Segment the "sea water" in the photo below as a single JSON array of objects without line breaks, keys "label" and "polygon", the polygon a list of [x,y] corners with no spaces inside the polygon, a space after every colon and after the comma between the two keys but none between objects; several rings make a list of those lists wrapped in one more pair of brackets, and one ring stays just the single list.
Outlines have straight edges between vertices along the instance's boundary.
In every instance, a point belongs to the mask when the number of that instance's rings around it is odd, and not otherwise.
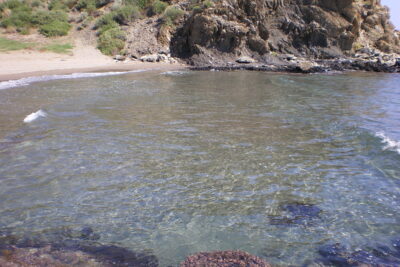
[{"label": "sea water", "polygon": [[0,144],[0,231],[21,239],[32,235],[51,236],[53,242],[64,239],[61,229],[79,229],[90,227],[98,237],[95,242],[125,247],[133,251],[144,251],[157,256],[160,266],[176,266],[188,255],[202,251],[239,249],[258,255],[272,263],[302,265],[321,259],[321,247],[338,244],[350,252],[379,250],[382,246],[395,251],[394,240],[400,239],[400,74],[348,73],[301,75],[238,71],[234,72],[152,72],[92,75],[67,77],[34,78],[0,84]]}]

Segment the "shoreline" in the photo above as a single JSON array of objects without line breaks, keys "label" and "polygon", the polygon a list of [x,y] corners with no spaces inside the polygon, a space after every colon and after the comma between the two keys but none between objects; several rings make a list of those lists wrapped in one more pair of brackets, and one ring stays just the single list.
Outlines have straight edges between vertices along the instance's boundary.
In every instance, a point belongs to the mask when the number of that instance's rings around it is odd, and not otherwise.
[{"label": "shoreline", "polygon": [[0,82],[4,82],[22,79],[25,78],[46,76],[55,75],[67,75],[77,73],[91,73],[114,72],[125,72],[141,70],[147,71],[156,70],[163,70],[167,71],[172,70],[187,69],[189,66],[181,64],[157,63],[129,62],[129,63],[117,62],[115,64],[111,64],[98,66],[88,67],[66,68],[60,68],[49,70],[42,70],[22,72],[2,74],[0,71]]},{"label": "shoreline", "polygon": [[245,70],[250,71],[273,72],[287,73],[308,74],[339,72],[358,71],[388,73],[400,73],[400,58],[393,62],[384,62],[377,60],[365,60],[356,58],[352,58],[345,58],[329,60],[321,60],[303,59],[299,62],[291,62],[290,60],[279,64],[257,63],[238,64],[238,63],[223,64],[209,65],[189,66],[189,70],[208,71],[228,71]]},{"label": "shoreline", "polygon": [[148,71],[168,71],[186,69],[196,71],[236,71],[241,70],[267,72],[295,73],[302,74],[337,72],[356,71],[394,73],[400,73],[400,66],[389,66],[382,64],[369,62],[361,64],[358,62],[344,62],[330,61],[327,65],[327,60],[320,65],[315,65],[311,67],[304,68],[298,65],[290,64],[285,65],[263,64],[244,64],[222,65],[212,65],[196,66],[178,63],[174,64],[158,62],[153,63],[136,61],[129,62],[114,62],[102,65],[85,66],[83,67],[79,66],[72,68],[69,65],[64,67],[31,71],[20,71],[12,72],[8,71],[5,73],[0,70],[0,83],[28,78],[56,75],[68,75],[78,73],[96,73],[113,72]]},{"label": "shoreline", "polygon": [[73,50],[70,54],[59,54],[51,52],[41,52],[29,50],[21,50],[4,52],[0,52],[0,82],[9,81],[39,76],[54,75],[66,75],[75,73],[98,72],[123,71],[148,70],[156,69],[161,70],[173,70],[187,68],[185,64],[173,64],[165,62],[154,62],[128,61],[117,61],[110,57],[104,55],[97,49],[93,46],[83,44],[80,40],[76,40]]},{"label": "shoreline", "polygon": [[398,58],[396,62],[390,64],[376,60],[364,60],[357,58],[351,58],[328,60],[315,60],[303,58],[301,61],[295,62],[289,60],[285,62],[281,62],[277,64],[271,64],[259,62],[251,62],[243,64],[239,63],[225,63],[206,65],[191,65],[183,63],[150,62],[132,61],[117,61],[103,55],[92,47],[77,47],[73,55],[62,55],[46,52],[38,53],[34,53],[26,51],[16,51],[5,53],[0,53],[0,82],[12,81],[27,78],[54,75],[67,75],[77,73],[125,72],[143,70],[143,71],[158,70],[174,70],[185,69],[201,71],[231,71],[242,70],[268,72],[297,73],[307,74],[314,73],[320,73],[354,71],[380,72],[391,73],[400,73],[400,62]]}]

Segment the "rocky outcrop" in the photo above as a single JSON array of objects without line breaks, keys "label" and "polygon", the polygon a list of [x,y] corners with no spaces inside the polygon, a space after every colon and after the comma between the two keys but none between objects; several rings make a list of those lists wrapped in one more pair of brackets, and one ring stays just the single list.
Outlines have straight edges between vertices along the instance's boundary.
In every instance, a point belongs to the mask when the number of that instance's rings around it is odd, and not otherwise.
[{"label": "rocky outcrop", "polygon": [[389,19],[389,12],[387,8],[381,5],[379,0],[361,1],[357,0],[222,0],[215,2],[214,7],[189,12],[177,27],[171,39],[170,46],[172,55],[185,59],[190,63],[197,66],[214,65],[223,65],[229,62],[234,62],[239,58],[245,56],[250,57],[259,62],[268,63],[271,56],[286,54],[310,59],[334,59],[352,56],[355,52],[363,49],[378,50],[387,54],[400,53],[399,37]]}]

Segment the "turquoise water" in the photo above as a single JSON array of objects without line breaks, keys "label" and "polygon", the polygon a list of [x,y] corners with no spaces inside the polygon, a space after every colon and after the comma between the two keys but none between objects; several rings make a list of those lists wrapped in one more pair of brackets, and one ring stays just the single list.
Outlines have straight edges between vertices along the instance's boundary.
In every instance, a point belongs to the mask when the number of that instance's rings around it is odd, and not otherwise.
[{"label": "turquoise water", "polygon": [[[0,90],[0,229],[21,237],[35,233],[46,235],[66,228],[75,229],[90,226],[99,237],[97,242],[125,247],[135,251],[145,251],[155,255],[161,266],[175,266],[187,256],[200,251],[239,249],[258,255],[273,263],[302,265],[320,258],[319,248],[326,244],[339,243],[350,251],[383,245],[393,248],[393,240],[400,236],[400,75],[365,73],[302,75],[276,74],[256,72],[178,72],[161,73],[154,71],[113,76],[35,82],[29,85]],[[27,116],[40,110],[43,116],[31,116],[31,122],[23,123]]]}]

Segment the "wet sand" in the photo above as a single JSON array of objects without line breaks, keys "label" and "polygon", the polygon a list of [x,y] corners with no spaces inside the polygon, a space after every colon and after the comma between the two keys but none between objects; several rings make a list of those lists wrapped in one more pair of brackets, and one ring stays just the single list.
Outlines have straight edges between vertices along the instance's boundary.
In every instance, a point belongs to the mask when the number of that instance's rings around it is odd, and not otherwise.
[{"label": "wet sand", "polygon": [[66,74],[81,72],[94,72],[117,71],[127,71],[143,69],[167,70],[180,69],[185,68],[185,65],[180,64],[158,63],[145,63],[137,61],[117,62],[110,57],[103,55],[98,50],[91,46],[78,45],[74,49],[71,55],[51,53],[52,52],[42,52],[26,50],[22,51],[13,51],[0,53],[0,81],[14,80],[27,77],[47,75]]}]

